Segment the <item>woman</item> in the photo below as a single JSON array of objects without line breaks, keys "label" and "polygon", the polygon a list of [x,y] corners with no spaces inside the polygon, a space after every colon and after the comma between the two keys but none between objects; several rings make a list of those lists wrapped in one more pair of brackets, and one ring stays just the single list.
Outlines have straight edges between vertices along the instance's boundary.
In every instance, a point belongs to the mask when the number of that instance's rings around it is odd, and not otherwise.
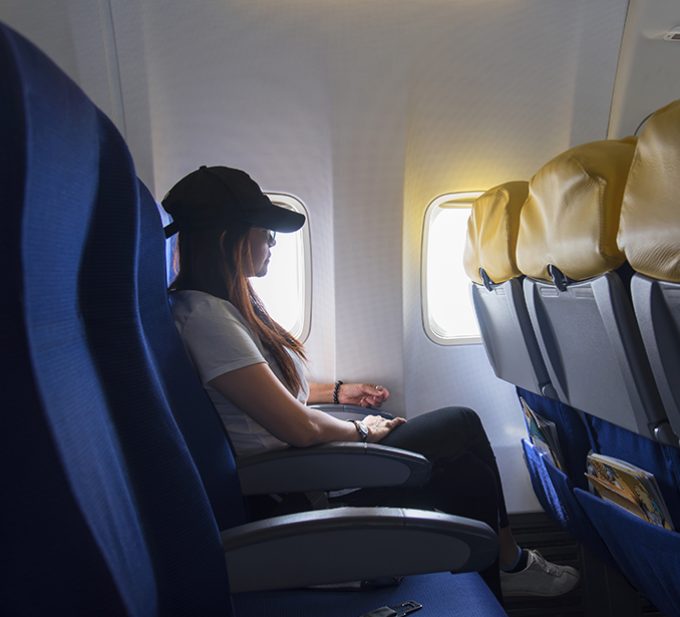
[{"label": "woman", "polygon": [[177,182],[162,202],[174,220],[166,229],[166,236],[179,231],[179,273],[171,286],[175,323],[195,366],[227,430],[238,456],[291,446],[304,447],[337,441],[369,441],[419,452],[433,463],[431,479],[423,488],[363,489],[341,497],[345,505],[376,505],[429,508],[482,520],[498,532],[500,548],[499,562],[481,575],[500,598],[499,567],[504,595],[559,595],[573,589],[578,581],[578,572],[572,568],[548,563],[537,552],[519,549],[510,530],[496,461],[478,415],[466,408],[444,408],[409,420],[368,414],[358,422],[345,422],[307,405],[333,402],[378,408],[390,395],[384,386],[367,384],[308,384],[304,375],[304,347],[270,317],[247,279],[266,275],[276,232],[291,232],[303,227],[305,216],[273,205],[247,173],[227,167],[203,167]]}]

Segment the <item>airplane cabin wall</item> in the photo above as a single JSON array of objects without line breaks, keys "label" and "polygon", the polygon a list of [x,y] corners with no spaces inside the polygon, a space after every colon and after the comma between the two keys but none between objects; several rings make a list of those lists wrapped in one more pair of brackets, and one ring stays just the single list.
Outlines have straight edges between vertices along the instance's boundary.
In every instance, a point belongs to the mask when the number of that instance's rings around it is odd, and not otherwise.
[{"label": "airplane cabin wall", "polygon": [[514,0],[428,0],[415,3],[390,0],[346,0],[336,3],[307,0],[203,0],[195,2],[88,0],[45,1],[40,11],[22,0],[4,0],[0,17],[38,44],[70,74],[114,120],[130,145],[140,176],[160,200],[177,178],[203,164],[224,164],[245,168],[268,191],[294,194],[309,208],[313,255],[313,300],[311,333],[307,341],[312,377],[321,380],[365,380],[386,385],[394,394],[388,408],[407,417],[452,403],[473,406],[481,415],[499,459],[510,511],[538,510],[517,444],[525,431],[512,387],[494,377],[481,345],[437,346],[423,331],[420,301],[420,262],[423,214],[428,203],[442,193],[485,189],[506,180],[528,179],[541,164],[574,144],[605,138],[627,0]]},{"label": "airplane cabin wall", "polygon": [[621,48],[620,60],[615,86],[608,137],[615,138],[632,134],[647,115],[674,100],[680,98],[680,41],[665,41],[663,35],[674,27],[680,27],[680,3],[676,0],[631,0]]}]

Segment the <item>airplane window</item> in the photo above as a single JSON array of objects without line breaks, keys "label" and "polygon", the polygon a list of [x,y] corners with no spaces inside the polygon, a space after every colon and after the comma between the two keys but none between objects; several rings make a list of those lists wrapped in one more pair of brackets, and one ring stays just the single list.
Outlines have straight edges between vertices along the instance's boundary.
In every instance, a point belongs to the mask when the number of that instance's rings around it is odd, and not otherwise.
[{"label": "airplane window", "polygon": [[309,220],[308,214],[303,204],[296,198],[284,194],[266,193],[272,202],[279,206],[285,207],[306,214],[308,221],[300,231],[293,233],[277,233],[276,244],[272,249],[272,257],[267,275],[260,278],[250,278],[251,284],[264,303],[273,319],[303,342],[309,334],[311,311],[311,272]]},{"label": "airplane window", "polygon": [[421,295],[424,327],[429,338],[435,342],[443,345],[479,343],[480,336],[470,294],[470,281],[463,268],[463,255],[466,238],[467,222],[472,201],[482,192],[468,192],[446,194],[435,199],[428,207],[425,214],[422,256],[422,291]]}]

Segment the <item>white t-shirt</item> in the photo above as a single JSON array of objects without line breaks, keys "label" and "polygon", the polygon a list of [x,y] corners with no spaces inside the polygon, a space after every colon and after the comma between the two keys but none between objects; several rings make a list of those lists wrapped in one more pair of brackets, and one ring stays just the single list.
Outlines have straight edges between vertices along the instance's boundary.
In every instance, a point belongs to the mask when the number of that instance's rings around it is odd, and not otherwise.
[{"label": "white t-shirt", "polygon": [[[228,301],[200,291],[187,290],[172,292],[172,309],[175,323],[189,355],[229,435],[237,455],[251,455],[270,450],[288,447],[286,443],[276,438],[261,425],[239,409],[208,383],[220,375],[255,364],[266,362],[278,378],[284,383],[280,369],[276,361],[252,330],[236,307]],[[303,365],[298,356],[290,353],[301,379],[302,386],[299,392],[292,394],[305,405],[309,394],[309,387],[303,371]]]}]

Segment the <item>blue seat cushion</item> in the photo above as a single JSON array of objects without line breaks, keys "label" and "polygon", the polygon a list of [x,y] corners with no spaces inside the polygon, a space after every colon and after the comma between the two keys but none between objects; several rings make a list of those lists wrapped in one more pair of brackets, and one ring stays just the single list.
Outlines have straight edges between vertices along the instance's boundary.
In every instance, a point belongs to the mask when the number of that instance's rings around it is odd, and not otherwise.
[{"label": "blue seat cushion", "polygon": [[[232,596],[236,615],[268,615],[304,617],[358,617],[371,610],[384,606],[393,606],[409,600],[422,604],[423,608],[413,615],[420,617],[485,617],[506,616],[505,611],[477,573],[458,574],[440,573],[408,577],[397,587],[360,591],[307,590],[238,594]],[[361,558],[360,552],[357,552],[357,559]]]}]

